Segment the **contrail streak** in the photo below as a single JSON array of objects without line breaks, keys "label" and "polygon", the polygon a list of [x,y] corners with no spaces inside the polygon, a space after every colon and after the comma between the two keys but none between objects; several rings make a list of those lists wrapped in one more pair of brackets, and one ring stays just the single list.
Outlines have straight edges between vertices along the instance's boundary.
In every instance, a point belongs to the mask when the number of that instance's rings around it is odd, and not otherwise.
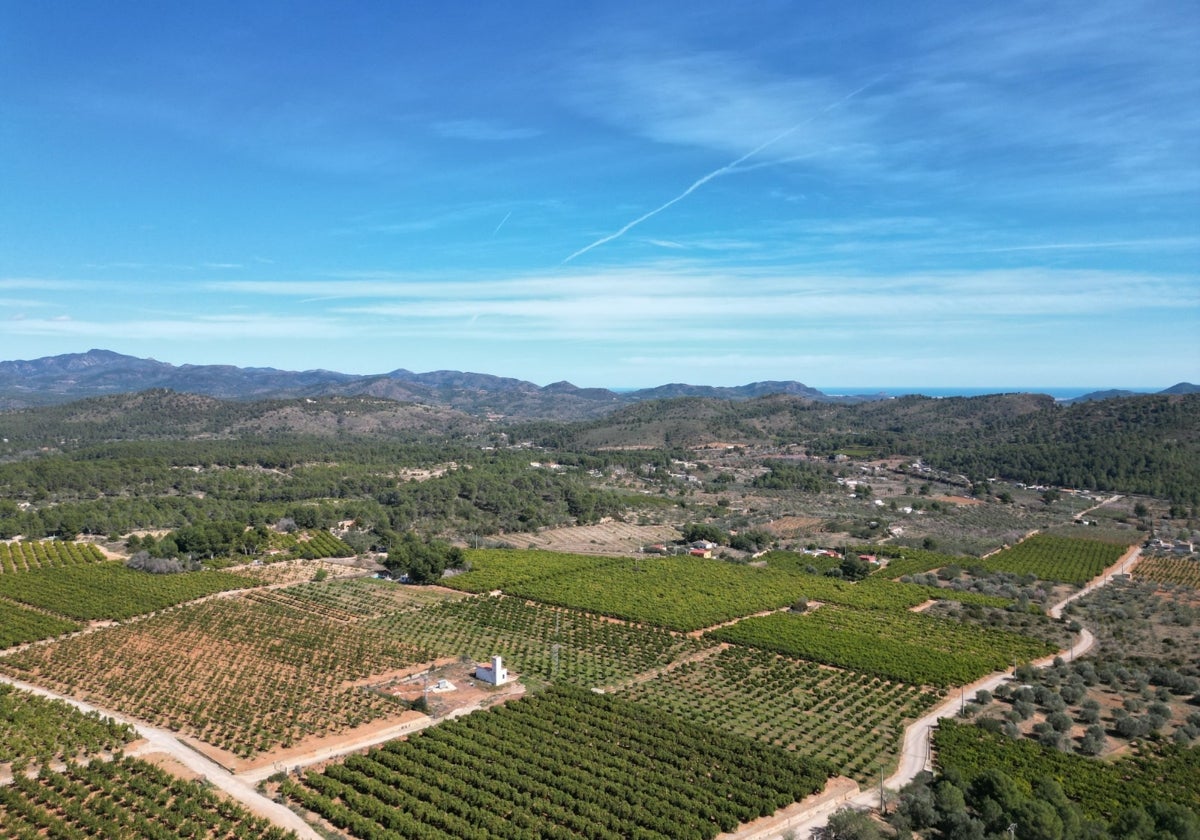
[{"label": "contrail streak", "polygon": [[495,228],[492,234],[492,237],[495,237],[496,235],[508,220],[511,216],[513,211],[510,210],[506,215]]},{"label": "contrail streak", "polygon": [[681,193],[663,204],[628,223],[613,233],[599,239],[571,254],[563,260],[561,264],[566,264],[593,249],[619,238],[636,226],[660,213],[682,200],[713,179],[736,170],[740,164],[791,135],[820,116],[838,107],[880,81],[884,77],[880,77],[852,91],[845,96],[818,111],[756,147],[735,160],[703,176],[694,182]]}]

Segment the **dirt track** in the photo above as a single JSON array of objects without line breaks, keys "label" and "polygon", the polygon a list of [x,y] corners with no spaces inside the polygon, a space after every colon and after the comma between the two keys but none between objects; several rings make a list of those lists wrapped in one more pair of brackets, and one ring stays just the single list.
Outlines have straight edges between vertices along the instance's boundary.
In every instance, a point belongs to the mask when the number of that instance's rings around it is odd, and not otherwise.
[{"label": "dirt track", "polygon": [[[894,792],[906,785],[921,771],[932,769],[931,738],[940,718],[954,717],[965,702],[972,701],[980,690],[993,690],[1011,676],[1012,670],[993,674],[962,688],[958,696],[949,698],[937,708],[910,725],[906,730],[898,770],[884,782],[886,789]],[[1050,608],[1049,615],[1054,618],[1060,618],[1067,604],[1112,581],[1116,574],[1128,574],[1136,564],[1140,556],[1140,548],[1134,546],[1115,564],[1104,571],[1082,589]],[[1091,632],[1084,627],[1074,645],[1070,648],[1032,663],[1035,667],[1047,667],[1059,656],[1070,660],[1087,653],[1093,646],[1096,640]],[[847,805],[860,810],[868,810],[879,806],[879,790],[866,790],[848,800]],[[834,809],[829,809],[809,820],[800,819],[805,830],[823,827]],[[754,840],[763,836],[755,835]]]},{"label": "dirt track", "polygon": [[108,710],[25,683],[0,676],[0,680],[23,690],[45,697],[60,699],[85,712],[96,712],[133,726],[145,742],[130,754],[164,753],[208,781],[256,814],[267,818],[277,825],[296,832],[297,836],[309,840],[322,840],[321,836],[291,810],[257,792],[252,781],[237,777],[199,753],[189,748],[172,733],[128,718]]}]

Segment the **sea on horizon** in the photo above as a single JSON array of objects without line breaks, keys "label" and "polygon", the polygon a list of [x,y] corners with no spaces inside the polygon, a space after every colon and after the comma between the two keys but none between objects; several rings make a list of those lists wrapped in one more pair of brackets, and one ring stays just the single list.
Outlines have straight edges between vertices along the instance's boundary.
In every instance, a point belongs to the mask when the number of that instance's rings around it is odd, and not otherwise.
[{"label": "sea on horizon", "polygon": [[[885,394],[892,397],[911,395],[921,395],[929,397],[969,397],[995,394],[1018,393],[1047,394],[1058,400],[1067,400],[1097,391],[1110,389],[1106,387],[946,387],[871,386],[833,387],[811,386],[830,396],[865,395]],[[616,393],[629,393],[644,389],[633,387],[612,387],[607,389]],[[1138,393],[1154,393],[1160,389],[1130,387],[1117,390],[1127,390]]]}]

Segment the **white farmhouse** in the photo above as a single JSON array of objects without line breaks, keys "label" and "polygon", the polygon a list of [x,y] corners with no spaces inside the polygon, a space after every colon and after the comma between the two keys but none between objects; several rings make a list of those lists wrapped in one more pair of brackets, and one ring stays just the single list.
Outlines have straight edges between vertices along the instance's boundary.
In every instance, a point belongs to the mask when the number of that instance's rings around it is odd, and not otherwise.
[{"label": "white farmhouse", "polygon": [[476,679],[497,686],[503,685],[508,681],[509,677],[507,670],[503,665],[501,656],[497,655],[491,658],[491,664],[478,665],[475,672]]}]

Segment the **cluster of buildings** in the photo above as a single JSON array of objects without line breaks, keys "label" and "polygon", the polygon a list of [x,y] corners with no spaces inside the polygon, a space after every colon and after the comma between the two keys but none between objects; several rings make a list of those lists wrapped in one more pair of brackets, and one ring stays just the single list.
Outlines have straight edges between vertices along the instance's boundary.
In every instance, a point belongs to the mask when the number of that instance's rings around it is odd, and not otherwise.
[{"label": "cluster of buildings", "polygon": [[712,558],[714,551],[720,546],[716,543],[705,540],[699,540],[688,544],[682,545],[660,543],[641,547],[641,553],[666,556],[685,555],[706,558]]},{"label": "cluster of buildings", "polygon": [[1179,539],[1167,539],[1155,537],[1147,541],[1144,547],[1147,551],[1161,554],[1188,555],[1195,553],[1197,544],[1189,540]]}]

